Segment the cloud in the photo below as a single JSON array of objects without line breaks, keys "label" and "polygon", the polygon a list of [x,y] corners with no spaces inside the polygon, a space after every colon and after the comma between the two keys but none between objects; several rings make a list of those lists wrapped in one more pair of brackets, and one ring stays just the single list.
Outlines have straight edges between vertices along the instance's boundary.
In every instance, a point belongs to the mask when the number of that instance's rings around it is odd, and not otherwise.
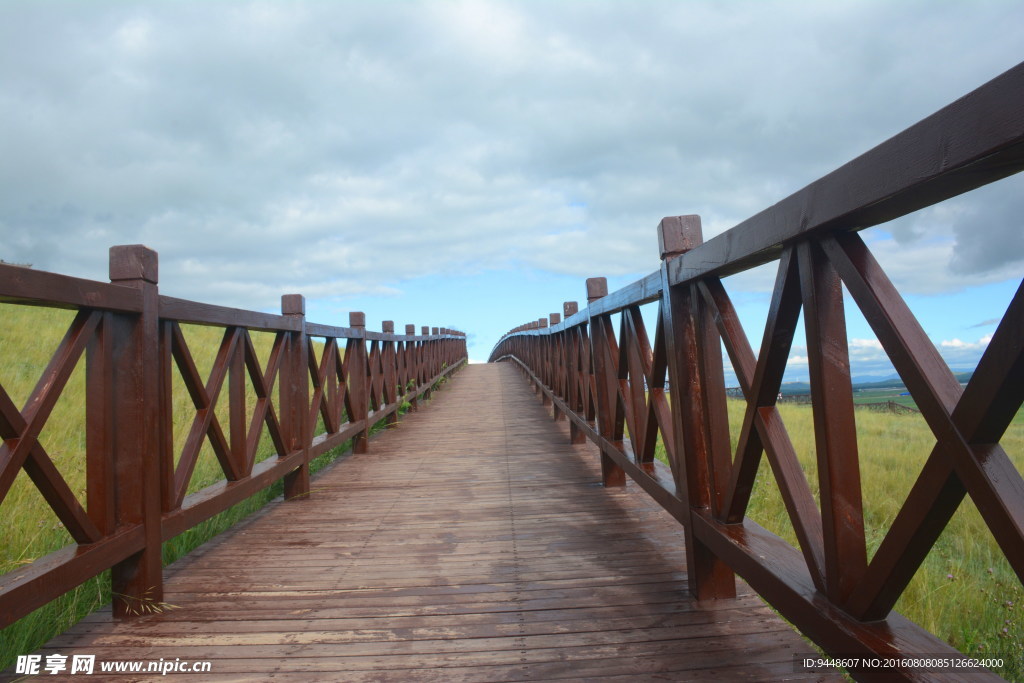
[{"label": "cloud", "polygon": [[[581,277],[649,272],[658,266],[655,227],[662,216],[700,212],[708,238],[785,196],[1014,64],[1023,8],[1009,3],[934,6],[929,3],[548,3],[91,3],[14,1],[0,9],[0,110],[5,162],[0,168],[0,259],[102,279],[109,244],[144,242],[159,251],[164,292],[237,306],[274,308],[283,290],[333,298],[396,294],[416,277],[497,269],[534,269]],[[937,291],[1019,274],[1021,194],[1013,184],[980,199],[968,194],[873,243],[897,277],[922,291]],[[736,280],[763,289],[763,277]]]},{"label": "cloud", "polygon": [[[887,377],[895,374],[895,370],[880,342],[876,339],[850,338],[848,342],[849,358],[852,376],[855,382],[860,378]],[[974,368],[991,340],[992,335],[986,335],[975,341],[966,341],[956,338],[940,341],[935,345],[940,355],[950,368],[957,370]],[[809,360],[806,347],[794,344],[787,362],[786,381],[799,381],[807,379]]]},{"label": "cloud", "polygon": [[957,338],[941,341],[939,345],[941,349],[945,350],[956,351],[971,350],[975,351],[984,350],[992,339],[992,335],[987,335],[975,342],[964,342]]},{"label": "cloud", "polygon": [[[851,375],[855,377],[888,374],[892,373],[892,366],[880,342],[876,339],[850,338],[848,342],[848,350]],[[806,380],[808,374],[809,360],[807,346],[794,344],[787,362],[787,374],[786,381]]]},{"label": "cloud", "polygon": [[870,230],[866,233],[878,258],[898,286],[917,293],[931,294],[1020,277],[1024,267],[1024,177],[1014,176]]},{"label": "cloud", "polygon": [[[938,230],[909,242],[888,234],[884,230],[873,228],[865,232],[865,241],[889,277],[902,293],[933,295],[955,291],[974,286],[1019,279],[1024,271],[1024,260],[1017,258],[1013,239],[1001,243],[1007,252],[999,258],[992,258],[987,267],[962,268],[964,247],[961,240],[951,233]],[[991,239],[1000,244],[998,235],[990,235],[981,230],[976,230],[972,239],[987,241]],[[990,251],[996,251],[998,247],[984,247]],[[1001,227],[993,232],[1004,232]]]},{"label": "cloud", "polygon": [[964,341],[957,338],[939,341],[938,347],[940,354],[949,366],[955,370],[973,369],[977,364],[992,338],[992,334],[988,334],[975,341]]}]

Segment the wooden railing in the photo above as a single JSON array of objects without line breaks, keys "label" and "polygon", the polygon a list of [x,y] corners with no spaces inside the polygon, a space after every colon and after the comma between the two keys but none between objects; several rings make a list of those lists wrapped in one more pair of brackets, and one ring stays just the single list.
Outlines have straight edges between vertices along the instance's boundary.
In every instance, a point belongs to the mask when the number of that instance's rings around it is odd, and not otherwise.
[{"label": "wooden railing", "polygon": [[[0,577],[0,629],[109,568],[116,616],[140,615],[162,600],[161,544],[282,479],[287,500],[310,494],[309,461],[351,440],[353,452],[366,452],[370,428],[379,422],[394,422],[401,405],[412,407],[466,360],[465,336],[453,330],[423,327],[420,335],[408,324],[403,335],[394,333],[393,323],[385,322],[383,332],[367,331],[364,313],[351,313],[348,328],[306,322],[302,295],[282,296],[282,315],[234,309],[161,296],[157,286],[157,253],[139,245],[110,248],[110,284],[0,264],[0,302],[70,309],[78,312],[24,407],[20,411],[0,384],[0,503],[6,497],[18,472],[24,469],[75,543]],[[86,503],[81,504],[47,452],[39,436],[65,386],[84,356],[86,413],[85,437]],[[223,336],[209,378],[201,377],[180,325],[193,324],[223,328]],[[174,445],[171,387],[177,371],[195,408],[190,430],[179,452]],[[195,466],[207,440],[225,476],[220,482],[189,494]],[[274,342],[265,365],[261,365],[249,332],[272,333]],[[275,453],[257,463],[257,449],[265,426]],[[227,436],[215,410],[226,384]]]},{"label": "wooden railing", "polygon": [[[1024,286],[1018,289],[967,387],[961,386],[857,232],[1007,176],[1024,169],[1024,63],[791,196],[703,244],[698,216],[666,217],[658,227],[661,269],[609,295],[604,277],[587,280],[588,306],[580,312],[572,301],[559,313],[515,328],[497,343],[490,361],[509,360],[519,365],[553,408],[555,420],[568,416],[572,441],[591,440],[600,447],[604,484],[623,485],[627,473],[685,527],[690,590],[700,599],[734,596],[734,571],[826,651],[842,655],[889,656],[953,652],[948,645],[891,610],[964,497],[969,493],[1014,571],[1024,580],[1024,481],[998,442],[1024,399]],[[876,553],[868,563],[842,283],[870,325],[937,439],[933,450]],[[804,475],[776,404],[800,311],[806,327],[820,507]],[[759,353],[755,356],[721,278],[770,261],[778,261],[777,277]],[[798,541],[797,549],[745,517],[762,453],[767,456]],[[735,453],[731,448],[721,348],[723,344],[747,403]],[[923,675],[909,666],[897,670],[853,669],[862,678]],[[639,306],[659,301],[656,329],[649,335]],[[659,432],[670,467],[654,460]],[[616,337],[612,315],[622,319]]]}]

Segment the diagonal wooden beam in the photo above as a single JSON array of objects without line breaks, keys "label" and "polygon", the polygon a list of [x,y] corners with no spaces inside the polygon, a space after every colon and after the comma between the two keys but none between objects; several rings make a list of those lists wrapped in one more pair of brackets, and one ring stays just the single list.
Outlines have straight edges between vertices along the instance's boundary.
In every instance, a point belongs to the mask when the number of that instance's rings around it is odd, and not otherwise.
[{"label": "diagonal wooden beam", "polygon": [[83,544],[92,543],[100,540],[105,536],[82,506],[42,446],[36,442],[23,467],[43,497],[63,524],[76,543]]},{"label": "diagonal wooden beam", "polygon": [[[709,307],[744,395],[748,397],[751,395],[751,385],[755,376],[757,360],[754,355],[743,327],[728,295],[719,278],[709,277],[699,282],[698,287]],[[775,287],[776,292],[779,286],[778,281]]]},{"label": "diagonal wooden beam", "polygon": [[759,355],[756,359],[728,295],[717,278],[710,278],[702,282],[700,289],[721,336],[747,400],[744,419],[741,428],[727,492],[722,504],[721,519],[729,523],[741,523],[744,519],[759,466],[762,451],[766,453],[811,577],[817,587],[824,591],[824,572],[823,537],[820,513],[782,419],[775,404],[802,305],[797,262],[792,249],[787,249],[781,256]]},{"label": "diagonal wooden beam", "polygon": [[[605,384],[604,393],[607,403],[603,411],[607,419],[606,426],[609,431],[606,437],[615,442],[623,441],[623,430],[625,419],[625,405],[618,391],[616,378],[619,370],[617,361],[619,349],[614,333],[610,316],[596,318],[595,333],[595,338],[598,342],[596,353],[603,355],[606,368],[604,375]],[[599,405],[599,416],[603,409]]]},{"label": "diagonal wooden beam", "polygon": [[[641,405],[645,405],[643,390],[642,370],[632,364],[636,342],[635,333],[629,323],[628,316],[624,310],[620,318],[619,347],[616,352],[617,360],[615,364],[617,379],[617,401],[621,402],[623,410],[625,427],[634,446],[634,454],[643,444],[643,436],[641,422]],[[636,391],[639,378],[641,395],[637,396]]]},{"label": "diagonal wooden beam", "polygon": [[632,307],[623,312],[623,316],[628,319],[635,343],[632,348],[631,374],[636,377],[639,372],[639,382],[634,380],[633,395],[642,408],[642,417],[638,419],[643,438],[641,450],[635,450],[639,463],[646,472],[653,474],[655,452],[661,417],[665,417],[670,423],[671,417],[664,393],[664,365],[661,369],[662,375],[656,378],[654,368],[654,354],[639,307]]},{"label": "diagonal wooden beam", "polygon": [[285,341],[285,333],[277,332],[267,364],[266,372],[262,371],[255,349],[248,334],[245,338],[246,352],[246,362],[257,398],[247,440],[247,466],[246,471],[251,473],[263,425],[265,423],[269,434],[279,456],[284,456],[287,452],[280,423],[275,411],[272,396],[280,365],[281,354]]},{"label": "diagonal wooden beam", "polygon": [[[229,420],[233,420],[235,411],[240,416],[244,415],[244,385],[238,386],[232,391],[230,377],[233,373],[239,382],[245,382],[239,367],[242,359],[238,354],[240,341],[244,328],[238,327],[225,328],[225,334],[220,353],[215,361],[207,387],[207,392],[212,400],[208,412],[209,422],[206,434],[221,467],[228,481],[236,481],[244,477],[243,464],[234,458],[235,449],[225,436],[219,419],[215,411],[220,392],[226,383],[230,385],[228,403]],[[232,406],[232,398],[238,401]]]},{"label": "diagonal wooden beam", "polygon": [[656,416],[652,410],[649,396],[652,359],[652,353],[644,324],[638,307],[630,307],[622,312],[623,331],[620,337],[623,341],[623,357],[620,361],[620,377],[623,372],[623,364],[628,370],[629,409],[627,413],[627,419],[632,418],[629,428],[637,463],[647,471],[653,472],[653,461],[657,431]]},{"label": "diagonal wooden beam", "polygon": [[711,487],[711,511],[717,518],[721,513],[732,467],[728,408],[725,390],[723,360],[721,351],[722,341],[715,325],[713,314],[694,283],[691,287],[690,301],[697,337],[697,361],[702,377],[700,394],[704,410],[704,419],[701,426],[705,433],[705,442],[710,451],[709,467],[709,483]]},{"label": "diagonal wooden beam", "polygon": [[[53,511],[68,530],[74,540],[79,543],[92,543],[102,538],[103,534],[83,508],[39,442],[35,441],[17,468],[13,467],[12,453],[8,452],[0,492],[0,502],[5,498],[19,469],[24,469]],[[0,435],[5,441],[19,439],[18,435],[28,430],[28,424],[0,385]],[[3,449],[8,449],[5,442]]]},{"label": "diagonal wooden beam", "polygon": [[1021,403],[1024,384],[1024,285],[1019,288],[966,389],[962,390],[923,330],[858,235],[848,235],[822,244],[928,421],[939,440],[871,562],[862,587],[850,602],[851,611],[864,619],[885,618],[955,512],[968,490],[1015,571],[1024,581],[1024,508],[1024,483],[998,442]]},{"label": "diagonal wooden beam", "polygon": [[661,433],[663,447],[665,448],[667,458],[671,463],[675,446],[671,410],[666,394],[666,383],[668,371],[667,350],[663,320],[660,309],[664,302],[659,302],[659,311],[655,331],[655,338],[652,350],[652,357],[649,389],[650,393],[650,410],[656,415],[657,425]]},{"label": "diagonal wooden beam", "polygon": [[5,441],[0,447],[0,502],[5,498],[19,470],[24,469],[50,507],[78,544],[98,541],[103,534],[81,505],[38,439],[39,435],[84,351],[92,341],[102,317],[100,312],[82,310],[76,316],[26,404],[24,414],[18,410],[0,385],[0,435]]},{"label": "diagonal wooden beam", "polygon": [[196,403],[197,412],[182,449],[180,458],[174,473],[174,487],[173,508],[180,507],[197,463],[203,439],[208,436],[223,471],[229,480],[234,481],[242,476],[228,455],[229,450],[215,412],[216,402],[228,370],[227,363],[237,344],[238,336],[236,327],[226,329],[209,378],[205,386],[196,383],[199,377],[179,327],[174,340],[174,354],[186,384]]},{"label": "diagonal wooden beam", "polygon": [[14,408],[8,396],[4,394],[8,409],[2,427],[11,434],[0,447],[0,501],[5,497],[14,479],[38,443],[38,438],[78,361],[91,339],[101,319],[102,314],[94,311],[82,310],[76,315],[21,411]]}]

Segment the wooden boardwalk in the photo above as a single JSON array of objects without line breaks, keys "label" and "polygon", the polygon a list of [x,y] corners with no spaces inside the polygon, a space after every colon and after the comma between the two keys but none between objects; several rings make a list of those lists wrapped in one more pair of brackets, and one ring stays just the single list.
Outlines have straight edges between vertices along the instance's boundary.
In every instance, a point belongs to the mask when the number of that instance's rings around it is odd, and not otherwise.
[{"label": "wooden boardwalk", "polygon": [[423,409],[372,441],[369,454],[350,457],[316,479],[310,499],[275,504],[167,569],[166,600],[179,609],[121,624],[98,612],[48,644],[41,654],[95,654],[99,660],[210,660],[213,668],[202,680],[484,681],[617,678],[623,680],[773,680],[821,677],[794,673],[793,656],[811,648],[741,583],[737,600],[698,604],[687,593],[681,527],[635,487],[602,489],[595,447],[569,445],[566,426],[552,421],[515,368],[503,364],[468,366]]}]

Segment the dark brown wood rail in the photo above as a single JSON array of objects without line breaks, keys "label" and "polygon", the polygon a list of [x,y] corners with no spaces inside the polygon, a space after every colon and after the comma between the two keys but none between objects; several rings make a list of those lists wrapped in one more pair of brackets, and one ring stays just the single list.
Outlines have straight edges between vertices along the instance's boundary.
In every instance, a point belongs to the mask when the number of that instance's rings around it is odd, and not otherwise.
[{"label": "dark brown wood rail", "polygon": [[[553,406],[555,419],[569,418],[572,441],[591,440],[599,445],[605,486],[623,485],[628,474],[685,527],[690,590],[697,598],[728,598],[735,594],[734,571],[826,651],[846,655],[912,656],[919,653],[956,653],[942,641],[891,610],[964,497],[969,493],[1017,576],[1024,581],[1024,481],[998,442],[1024,400],[1024,284],[1016,293],[968,385],[962,388],[857,232],[1024,170],[1024,63],[707,243],[703,243],[699,216],[666,217],[658,227],[662,269],[611,294],[603,277],[587,280],[588,306],[565,303],[563,311],[515,328],[498,342],[489,360],[515,362]],[[937,443],[876,554],[867,560],[842,282],[905,382]],[[802,471],[775,404],[801,310],[805,319],[819,477],[820,509]],[[778,273],[759,353],[755,357],[721,277],[777,260]],[[762,454],[767,456],[800,545],[797,549],[744,517]],[[746,410],[735,453],[730,444],[721,348],[723,344],[742,389]],[[851,670],[859,678],[924,675],[907,668],[897,671]],[[639,306],[659,301],[656,329],[648,332]],[[659,432],[671,467],[653,459]],[[612,315],[622,319],[616,336]]]},{"label": "dark brown wood rail", "polygon": [[[352,439],[352,451],[364,453],[372,425],[395,420],[400,406],[428,396],[438,381],[456,371],[466,360],[465,335],[454,330],[424,327],[418,336],[411,324],[399,335],[387,321],[382,332],[366,331],[364,313],[351,313],[348,328],[306,322],[303,296],[284,295],[280,316],[165,297],[158,293],[157,253],[138,245],[110,249],[110,284],[0,264],[0,302],[76,310],[74,319],[24,407],[19,409],[0,385],[0,502],[5,498],[16,476],[24,469],[75,543],[0,577],[0,629],[101,572],[111,568],[115,616],[131,616],[164,599],[160,544],[282,479],[286,499],[310,495],[309,462]],[[84,357],[86,388],[86,505],[81,505],[38,439],[65,385]],[[201,377],[180,325],[197,324],[224,329],[210,376]],[[179,373],[196,409],[188,436],[178,454],[173,447],[172,373]],[[225,479],[197,492],[187,493],[202,446],[208,439]],[[268,360],[261,366],[249,332],[267,332],[275,335]],[[263,426],[272,440],[276,456],[255,462]],[[227,393],[228,438],[215,410],[222,393]],[[257,398],[247,406],[247,385]]]}]

